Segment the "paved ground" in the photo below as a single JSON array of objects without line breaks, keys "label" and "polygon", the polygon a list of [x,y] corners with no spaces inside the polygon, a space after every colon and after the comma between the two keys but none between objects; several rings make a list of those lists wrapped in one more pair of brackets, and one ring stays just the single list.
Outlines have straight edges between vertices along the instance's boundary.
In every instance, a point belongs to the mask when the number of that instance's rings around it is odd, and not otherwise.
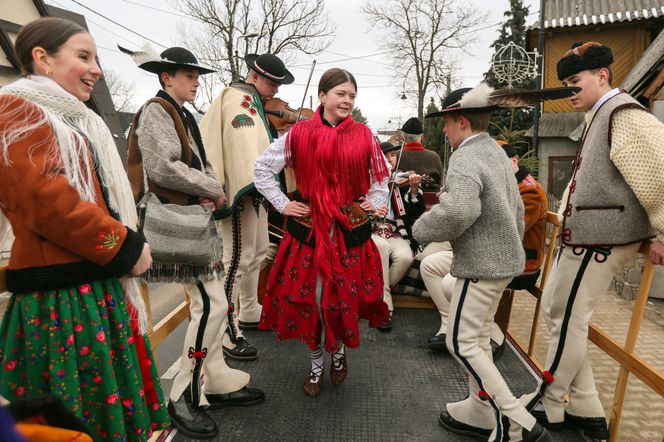
[{"label": "paved ground", "polygon": [[[618,440],[627,442],[636,441],[664,441],[664,399],[635,377],[630,375],[628,384]],[[664,340],[664,303],[660,300],[653,299],[648,303],[636,348],[636,354],[660,370],[664,371],[664,355],[662,344]],[[593,316],[593,321],[621,344],[624,342],[631,317],[633,301],[618,296],[612,289],[603,295]],[[617,380],[619,365],[594,345],[590,344],[589,351],[597,386],[607,417],[611,415],[612,401]],[[514,301],[510,327],[513,334],[524,343],[528,342],[532,314],[535,304],[534,299],[526,292],[517,292]],[[535,356],[541,361],[545,361],[548,333],[544,322],[540,321],[536,342]]]}]

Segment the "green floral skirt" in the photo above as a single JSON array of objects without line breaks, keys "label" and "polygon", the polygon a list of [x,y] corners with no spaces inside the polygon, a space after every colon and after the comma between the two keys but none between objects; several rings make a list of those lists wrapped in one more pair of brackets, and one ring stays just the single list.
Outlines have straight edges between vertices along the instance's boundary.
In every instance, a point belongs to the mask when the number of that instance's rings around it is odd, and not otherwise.
[{"label": "green floral skirt", "polygon": [[154,430],[167,427],[169,422],[149,343],[137,334],[135,323],[133,329],[120,282],[115,278],[65,289],[18,294],[11,296],[0,329],[0,393],[11,401],[19,398],[48,394],[56,396],[87,425],[95,441],[146,441]]}]

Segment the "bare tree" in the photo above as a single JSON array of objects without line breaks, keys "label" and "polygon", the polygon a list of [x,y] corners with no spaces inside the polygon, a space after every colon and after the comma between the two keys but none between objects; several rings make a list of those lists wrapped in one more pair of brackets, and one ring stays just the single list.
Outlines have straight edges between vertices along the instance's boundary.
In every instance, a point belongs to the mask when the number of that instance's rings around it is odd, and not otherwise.
[{"label": "bare tree", "polygon": [[177,6],[183,13],[199,22],[198,30],[191,29],[181,32],[184,44],[195,53],[201,62],[217,69],[217,74],[202,76],[203,82],[200,94],[202,103],[208,103],[213,99],[219,84],[228,84],[230,80],[240,78],[243,64],[243,56],[250,52],[279,54],[282,59],[289,60],[296,53],[317,54],[329,46],[336,27],[325,12],[324,0],[177,0]]},{"label": "bare tree", "polygon": [[106,84],[117,112],[131,112],[134,108],[133,99],[135,91],[135,84],[124,80],[113,70],[106,68],[103,71]]},{"label": "bare tree", "polygon": [[466,52],[469,44],[473,39],[471,29],[484,21],[479,12],[466,3],[458,4],[457,0],[367,0],[362,6],[362,11],[367,17],[374,28],[379,30],[384,48],[390,51],[394,64],[395,78],[401,80],[404,90],[415,90],[417,99],[418,118],[423,119],[425,95],[430,88],[448,87],[450,75],[454,68],[454,50],[459,49]]}]

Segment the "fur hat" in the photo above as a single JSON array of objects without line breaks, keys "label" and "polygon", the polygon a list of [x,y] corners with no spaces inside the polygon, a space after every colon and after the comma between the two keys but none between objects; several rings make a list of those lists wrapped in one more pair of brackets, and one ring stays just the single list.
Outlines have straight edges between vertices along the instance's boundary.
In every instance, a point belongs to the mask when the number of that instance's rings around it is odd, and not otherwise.
[{"label": "fur hat", "polygon": [[596,42],[588,42],[584,44],[577,42],[572,45],[572,49],[567,52],[557,63],[557,75],[559,80],[563,80],[582,71],[607,67],[611,65],[613,61],[612,50],[608,47]]},{"label": "fur hat", "polygon": [[490,96],[495,90],[485,83],[481,83],[474,88],[460,88],[450,93],[443,101],[441,110],[426,115],[425,118],[429,118],[441,116],[448,114],[488,113],[499,108],[490,102]]},{"label": "fur hat", "polygon": [[407,134],[414,135],[418,135],[423,133],[423,127],[418,118],[412,117],[405,122],[401,129],[401,131]]}]

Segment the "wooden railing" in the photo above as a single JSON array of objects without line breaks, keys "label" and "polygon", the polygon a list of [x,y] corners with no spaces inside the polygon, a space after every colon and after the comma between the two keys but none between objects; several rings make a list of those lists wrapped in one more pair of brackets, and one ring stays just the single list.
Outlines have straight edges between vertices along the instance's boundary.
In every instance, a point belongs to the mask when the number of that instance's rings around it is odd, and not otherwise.
[{"label": "wooden railing", "polygon": [[[609,422],[610,438],[611,442],[617,441],[628,379],[630,374],[634,375],[659,395],[664,398],[664,373],[635,354],[635,348],[646,306],[655,268],[649,259],[644,267],[638,292],[635,300],[624,346],[594,323],[590,321],[588,339],[620,365],[617,383],[614,392],[612,409]],[[539,323],[541,295],[550,272],[560,224],[555,214],[549,212],[546,222],[552,224],[552,234],[549,238],[547,253],[541,280],[536,290],[528,290],[537,300],[532,322],[527,350],[519,340],[512,336],[510,340],[520,347],[521,354],[530,359],[531,366],[542,369],[543,365],[534,355],[535,339]],[[649,256],[650,242],[644,242],[640,248],[639,253]]]}]

